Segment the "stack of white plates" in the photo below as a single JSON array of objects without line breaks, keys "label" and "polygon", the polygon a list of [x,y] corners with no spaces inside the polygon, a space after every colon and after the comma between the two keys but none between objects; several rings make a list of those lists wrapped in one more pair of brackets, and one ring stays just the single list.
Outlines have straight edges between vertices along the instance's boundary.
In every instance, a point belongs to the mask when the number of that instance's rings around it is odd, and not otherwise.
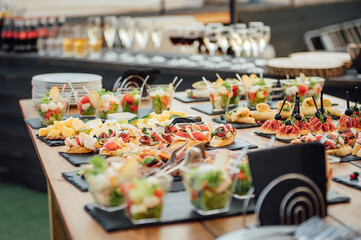
[{"label": "stack of white plates", "polygon": [[[75,91],[78,91],[78,95],[82,96],[86,94],[84,87],[89,91],[92,90],[97,91],[102,88],[102,76],[94,74],[76,73],[51,73],[47,74],[44,74],[33,76],[32,81],[32,98],[35,105],[39,103],[40,99],[44,97],[50,90],[54,86],[58,86],[61,92],[63,87],[65,83],[64,94],[66,95],[70,93],[72,89],[69,85],[69,81]],[[70,105],[76,105],[76,101],[73,93],[70,99]]]}]

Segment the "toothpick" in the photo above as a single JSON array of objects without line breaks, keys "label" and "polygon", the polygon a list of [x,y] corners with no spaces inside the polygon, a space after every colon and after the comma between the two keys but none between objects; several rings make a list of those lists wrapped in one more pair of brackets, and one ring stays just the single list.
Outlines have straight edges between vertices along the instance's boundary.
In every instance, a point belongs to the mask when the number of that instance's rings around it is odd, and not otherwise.
[{"label": "toothpick", "polygon": [[236,73],[236,75],[237,79],[241,82],[243,82],[242,79],[238,73]]},{"label": "toothpick", "polygon": [[149,75],[147,75],[143,82],[143,83],[140,90],[140,97],[138,107],[138,115],[139,117],[141,102],[143,94],[144,87],[146,84],[149,78]]},{"label": "toothpick", "polygon": [[62,89],[61,94],[64,92],[66,85],[67,84],[63,84],[63,85]]},{"label": "toothpick", "polygon": [[85,86],[81,87],[88,93],[89,93],[89,91]]},{"label": "toothpick", "polygon": [[174,87],[175,83],[178,78],[178,76],[177,76],[173,79],[172,84]]},{"label": "toothpick", "polygon": [[216,73],[217,79],[222,79],[218,73]]},{"label": "toothpick", "polygon": [[174,91],[175,92],[178,86],[182,83],[183,79],[180,79],[174,88],[173,92]]},{"label": "toothpick", "polygon": [[208,82],[205,78],[206,77],[202,77],[202,80],[205,82],[208,89],[209,90],[211,90],[211,88]]}]

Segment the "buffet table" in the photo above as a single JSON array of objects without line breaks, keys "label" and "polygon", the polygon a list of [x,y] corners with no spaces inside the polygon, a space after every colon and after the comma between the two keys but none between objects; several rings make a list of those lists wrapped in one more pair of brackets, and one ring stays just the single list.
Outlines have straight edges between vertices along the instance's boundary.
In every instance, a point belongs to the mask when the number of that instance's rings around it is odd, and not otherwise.
[{"label": "buffet table", "polygon": [[[47,180],[48,189],[51,235],[52,239],[167,239],[171,238],[174,239],[214,239],[225,233],[239,229],[244,228],[244,217],[238,216],[201,221],[165,225],[153,227],[145,227],[133,230],[118,231],[109,233],[104,230],[84,209],[85,205],[93,201],[89,192],[81,192],[63,178],[61,174],[63,172],[73,171],[79,169],[72,165],[58,154],[60,147],[50,147],[34,136],[39,132],[27,125],[31,137]],[[359,219],[361,212],[361,191],[333,182],[331,182],[331,189],[347,196],[351,198],[350,203],[345,203],[329,205],[327,221],[340,223],[361,230],[361,225]],[[264,148],[268,145],[269,139],[256,136],[253,132],[258,128],[249,128],[245,129],[237,130],[239,137],[257,145],[260,149]],[[356,171],[361,171],[361,161],[353,161],[355,162],[335,163],[334,175],[346,175]],[[186,112],[191,115],[197,115],[202,116],[205,121],[214,124],[211,119],[215,116],[210,116],[203,114],[191,109],[191,106],[205,103],[192,103],[184,104],[175,99],[173,103],[172,109]],[[20,100],[20,105],[25,119],[38,117],[38,114],[33,104],[31,99]],[[345,107],[345,101],[339,98],[327,96],[333,103],[337,103],[341,107]],[[247,215],[247,224],[252,224],[256,223],[256,218],[254,214]],[[281,146],[286,144],[275,141],[274,146]],[[76,113],[77,109],[71,109],[70,114]]]}]

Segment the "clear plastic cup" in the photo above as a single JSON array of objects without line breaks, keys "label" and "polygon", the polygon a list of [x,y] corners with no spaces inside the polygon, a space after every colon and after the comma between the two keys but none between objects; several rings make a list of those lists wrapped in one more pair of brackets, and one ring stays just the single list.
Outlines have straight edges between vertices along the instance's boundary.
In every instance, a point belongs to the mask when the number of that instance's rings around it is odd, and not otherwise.
[{"label": "clear plastic cup", "polygon": [[168,110],[170,109],[174,94],[173,89],[170,85],[150,85],[149,88],[149,92],[150,100],[152,103],[153,111],[158,114],[161,114],[164,110]]},{"label": "clear plastic cup", "polygon": [[247,194],[249,190],[252,186],[252,178],[248,161],[244,160],[238,165],[238,167],[240,170],[238,176],[238,181],[237,181],[234,193],[234,197],[238,198],[239,199],[243,199],[247,198]]},{"label": "clear plastic cup", "polygon": [[310,84],[311,83],[307,81],[303,82],[299,80],[295,79],[292,80],[282,80],[281,82],[281,86],[283,90],[283,92],[288,102],[289,101],[291,103],[295,103],[296,101],[296,94],[297,92],[301,103],[303,102],[303,100],[307,97],[308,89]]},{"label": "clear plastic cup", "polygon": [[60,100],[56,101],[54,101],[49,97],[45,97],[41,99],[39,104],[37,106],[37,110],[39,114],[41,123],[45,125],[51,125],[56,121],[60,121],[64,119],[62,118],[68,114],[69,106],[69,99],[71,95],[71,93],[66,93],[68,94],[61,94]]},{"label": "clear plastic cup", "polygon": [[159,177],[152,176],[147,178],[140,179],[138,178],[134,178],[133,181],[127,184],[123,184],[122,188],[126,198],[126,207],[125,211],[127,216],[132,223],[137,224],[153,222],[157,222],[161,219],[163,206],[163,198],[165,194],[170,188],[173,178],[169,175],[164,175]]},{"label": "clear plastic cup", "polygon": [[138,113],[140,100],[141,100],[141,88],[121,88],[117,89],[117,96],[119,96],[121,105],[122,107],[122,111],[125,112]]},{"label": "clear plastic cup", "polygon": [[239,102],[241,93],[242,93],[243,86],[242,82],[241,82],[236,79],[235,79],[230,78],[225,80],[227,83],[231,85],[231,93],[232,93],[230,98],[229,105],[230,106],[237,106]]},{"label": "clear plastic cup", "polygon": [[254,85],[249,87],[246,91],[247,101],[249,109],[250,108],[255,109],[257,104],[260,103],[266,103],[270,102],[271,99],[270,96],[272,93],[272,84],[266,83],[262,85]]},{"label": "clear plastic cup", "polygon": [[212,87],[209,91],[210,100],[212,105],[212,108],[214,112],[221,112],[226,111],[228,110],[231,97],[232,93],[231,92],[231,85],[229,85],[229,87],[222,86],[220,87]]},{"label": "clear plastic cup", "polygon": [[95,116],[95,109],[92,105],[89,98],[88,94],[86,94],[80,95],[76,90],[74,94],[75,96],[75,98],[77,105],[78,110],[81,117],[90,117]]},{"label": "clear plastic cup", "polygon": [[320,94],[322,90],[324,85],[325,79],[320,77],[309,77],[305,79],[309,82],[308,92],[307,93],[307,97],[315,97],[315,100],[318,101],[320,97]]},{"label": "clear plastic cup", "polygon": [[102,105],[102,109],[96,109],[96,111],[95,112],[97,117],[102,119],[106,119],[108,118],[108,114],[115,113],[117,113],[119,109],[120,101],[118,96],[117,96],[112,92],[106,92],[106,93],[101,95],[100,98],[101,103]]},{"label": "clear plastic cup", "polygon": [[198,213],[202,215],[210,215],[228,211],[231,203],[235,188],[235,185],[238,179],[239,168],[226,170],[219,168],[215,164],[199,163],[194,164],[190,164],[181,168],[183,175],[183,181],[190,198],[193,209]]}]

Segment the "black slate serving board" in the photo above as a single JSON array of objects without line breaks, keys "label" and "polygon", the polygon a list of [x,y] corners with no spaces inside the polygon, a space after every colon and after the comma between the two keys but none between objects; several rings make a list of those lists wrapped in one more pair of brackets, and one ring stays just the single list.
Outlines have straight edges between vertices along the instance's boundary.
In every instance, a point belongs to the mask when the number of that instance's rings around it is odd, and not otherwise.
[{"label": "black slate serving board", "polygon": [[343,203],[350,202],[350,198],[335,191],[331,190],[330,189],[327,193],[327,202],[328,204],[332,204]]},{"label": "black slate serving board", "polygon": [[88,163],[89,159],[90,158],[97,155],[97,153],[96,152],[88,153],[84,153],[80,154],[72,153],[59,152],[60,155],[68,161],[75,166],[81,166],[79,165]]},{"label": "black slate serving board", "polygon": [[350,154],[346,156],[340,158],[340,162],[345,162],[356,161],[361,160],[361,158]]},{"label": "black slate serving board", "polygon": [[210,98],[193,98],[187,97],[189,96],[185,93],[183,94],[179,94],[174,97],[176,99],[184,103],[201,102],[211,101],[208,99]]},{"label": "black slate serving board", "polygon": [[250,143],[247,141],[243,140],[239,138],[235,138],[234,142],[232,144],[221,147],[214,148],[209,146],[210,145],[206,144],[206,150],[224,149],[233,150],[238,150],[242,149],[247,146],[248,146],[249,149],[253,149],[258,148],[258,146],[254,144]]},{"label": "black slate serving board", "polygon": [[[38,129],[42,128],[47,127],[47,126],[41,123],[40,118],[32,118],[28,119],[23,120],[28,124],[29,124],[32,129]],[[71,117],[76,118],[80,118],[82,120],[88,119],[89,120],[95,119],[95,117],[94,116],[86,117],[80,117],[80,115],[78,114],[75,114],[71,115],[67,115],[65,119]]]},{"label": "black slate serving board", "polygon": [[[109,232],[119,230],[132,229],[147,226],[154,226],[173,223],[187,222],[203,220],[229,216],[240,215],[242,214],[243,204],[243,200],[233,198],[229,212],[212,215],[204,216],[197,213],[193,210],[189,198],[188,193],[184,191],[180,192],[168,193],[164,196],[163,213],[160,222],[135,225],[131,223],[125,215],[124,209],[109,213],[96,208],[94,203],[87,204],[84,208],[105,230]],[[248,206],[247,213],[250,213],[254,211],[254,202],[253,198]],[[181,212],[179,206],[181,206]]]},{"label": "black slate serving board", "polygon": [[46,137],[40,137],[39,134],[36,134],[36,137],[45,143],[49,146],[52,147],[56,146],[60,146],[65,145],[64,140],[49,140],[44,138]]},{"label": "black slate serving board", "polygon": [[211,104],[204,104],[206,105],[202,105],[192,106],[191,109],[195,110],[208,115],[217,115],[225,113],[225,111],[218,111],[214,112]]},{"label": "black slate serving board", "polygon": [[349,175],[342,175],[340,176],[336,176],[333,178],[332,179],[333,181],[346,185],[350,187],[357,188],[355,189],[361,190],[361,177],[360,177],[357,179],[351,180]]},{"label": "black slate serving board", "polygon": [[[249,128],[258,127],[262,126],[263,123],[258,124],[254,124],[238,123],[230,123],[231,124],[237,129],[242,129]],[[217,117],[212,119],[214,122],[224,124],[229,123],[227,120],[223,119],[221,118],[223,117]]]},{"label": "black slate serving board", "polygon": [[[62,176],[69,182],[72,184],[81,191],[85,192],[89,190],[88,189],[89,185],[88,184],[84,178],[77,174],[77,171],[72,171],[68,172],[62,172]],[[171,187],[170,192],[177,192],[184,191],[185,189],[182,180],[183,179],[179,176],[175,177],[174,178]]]},{"label": "black slate serving board", "polygon": [[[272,136],[272,134],[266,134],[256,131],[254,133],[259,136],[269,138],[273,137]],[[291,140],[285,140],[276,138],[277,141],[285,143],[289,143],[287,144],[291,143]]]}]

